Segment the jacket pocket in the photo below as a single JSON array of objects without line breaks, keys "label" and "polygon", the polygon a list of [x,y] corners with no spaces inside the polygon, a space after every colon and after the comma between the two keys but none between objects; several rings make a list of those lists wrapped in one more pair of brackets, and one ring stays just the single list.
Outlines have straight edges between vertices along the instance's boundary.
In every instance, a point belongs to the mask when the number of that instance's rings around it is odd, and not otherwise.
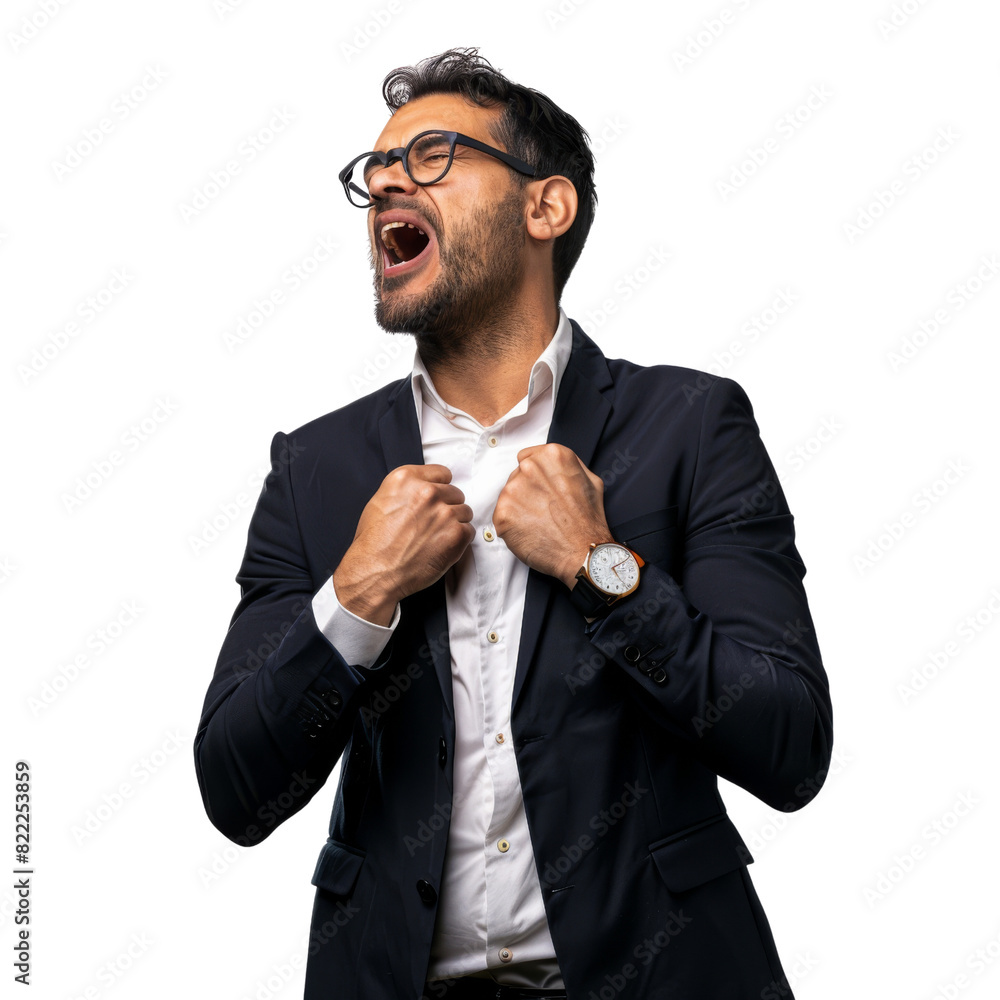
[{"label": "jacket pocket", "polygon": [[674,530],[677,526],[678,506],[673,506],[643,514],[609,526],[612,536],[619,542],[633,549],[647,562],[661,563],[665,561],[676,543]]},{"label": "jacket pocket", "polygon": [[365,853],[336,841],[331,838],[327,840],[320,853],[312,879],[312,884],[335,895],[348,896],[352,892],[365,858]]},{"label": "jacket pocket", "polygon": [[753,862],[753,858],[730,819],[724,814],[683,829],[649,845],[650,854],[663,881],[672,892],[683,892]]}]

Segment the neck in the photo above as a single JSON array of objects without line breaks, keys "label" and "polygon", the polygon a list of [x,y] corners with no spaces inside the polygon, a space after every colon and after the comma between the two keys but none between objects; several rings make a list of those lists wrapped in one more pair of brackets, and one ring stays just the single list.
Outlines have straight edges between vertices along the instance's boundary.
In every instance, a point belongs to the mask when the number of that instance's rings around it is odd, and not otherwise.
[{"label": "neck", "polygon": [[418,337],[417,344],[421,358],[432,378],[437,392],[447,404],[471,414],[482,426],[489,426],[511,409],[527,392],[532,366],[553,337],[558,321],[558,309],[551,299],[547,307],[534,307],[491,317],[464,335],[460,342],[450,344],[446,353],[435,350],[433,345]]}]

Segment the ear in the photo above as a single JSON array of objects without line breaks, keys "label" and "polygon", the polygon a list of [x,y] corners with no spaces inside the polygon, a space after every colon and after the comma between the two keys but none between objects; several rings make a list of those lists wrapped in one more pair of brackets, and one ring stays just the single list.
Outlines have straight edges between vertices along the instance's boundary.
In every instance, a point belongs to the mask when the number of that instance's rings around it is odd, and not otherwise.
[{"label": "ear", "polygon": [[578,198],[576,189],[572,181],[562,175],[555,175],[530,182],[527,186],[527,209],[526,222],[528,235],[534,239],[543,242],[553,240],[567,231],[576,217],[578,206]]}]

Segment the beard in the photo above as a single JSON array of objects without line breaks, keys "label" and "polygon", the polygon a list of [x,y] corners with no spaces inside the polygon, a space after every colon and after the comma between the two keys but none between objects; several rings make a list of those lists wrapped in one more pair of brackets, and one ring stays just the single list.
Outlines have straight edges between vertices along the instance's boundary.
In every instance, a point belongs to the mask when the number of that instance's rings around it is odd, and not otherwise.
[{"label": "beard", "polygon": [[526,238],[524,226],[522,192],[516,186],[495,205],[475,209],[462,220],[462,225],[446,235],[442,231],[439,218],[420,207],[435,229],[440,270],[436,279],[423,292],[407,295],[404,290],[408,276],[385,278],[377,269],[374,277],[377,323],[387,332],[413,334],[424,362],[430,363],[493,352],[502,345],[493,337],[482,337],[488,329],[503,331],[503,318],[517,301],[523,267],[522,254]]}]

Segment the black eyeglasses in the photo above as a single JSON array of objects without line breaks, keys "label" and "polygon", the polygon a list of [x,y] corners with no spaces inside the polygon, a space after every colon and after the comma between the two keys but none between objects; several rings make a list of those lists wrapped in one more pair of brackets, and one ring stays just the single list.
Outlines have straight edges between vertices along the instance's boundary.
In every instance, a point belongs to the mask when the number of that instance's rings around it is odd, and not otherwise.
[{"label": "black eyeglasses", "polygon": [[460,144],[495,157],[517,171],[531,177],[536,175],[535,169],[522,160],[470,137],[453,131],[429,130],[415,135],[405,147],[398,147],[385,152],[372,151],[356,157],[338,174],[350,204],[366,209],[372,206],[373,200],[369,190],[370,181],[377,170],[400,160],[407,175],[416,184],[426,186],[439,182],[447,173],[452,164],[456,143]]}]

